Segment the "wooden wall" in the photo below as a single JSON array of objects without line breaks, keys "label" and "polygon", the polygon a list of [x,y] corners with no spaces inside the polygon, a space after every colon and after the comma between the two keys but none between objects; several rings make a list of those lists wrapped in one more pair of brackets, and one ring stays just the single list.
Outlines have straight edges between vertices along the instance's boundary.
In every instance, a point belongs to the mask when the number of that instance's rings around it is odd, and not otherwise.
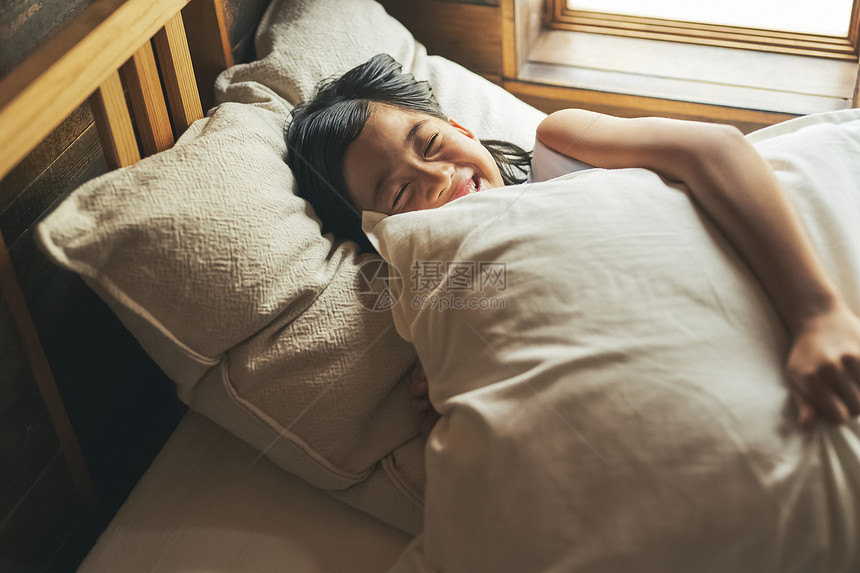
[{"label": "wooden wall", "polygon": [[440,55],[452,60],[498,84],[502,81],[501,30],[499,0],[467,1],[432,0],[379,0],[387,11],[411,31],[417,40],[427,47],[429,53]]},{"label": "wooden wall", "polygon": [[[35,221],[80,184],[107,171],[89,105],[85,102],[0,182],[0,230],[9,248],[13,263],[97,493],[96,510],[87,507],[75,485],[46,408],[27,365],[20,335],[12,321],[5,298],[0,297],[0,572],[74,571],[174,428],[186,408],[177,398],[174,386],[144,352],[101,300],[75,275],[52,266],[37,249],[30,234]],[[0,4],[0,77],[4,76],[95,0],[19,0]],[[268,0],[222,0],[236,62],[253,60],[253,34]]]}]

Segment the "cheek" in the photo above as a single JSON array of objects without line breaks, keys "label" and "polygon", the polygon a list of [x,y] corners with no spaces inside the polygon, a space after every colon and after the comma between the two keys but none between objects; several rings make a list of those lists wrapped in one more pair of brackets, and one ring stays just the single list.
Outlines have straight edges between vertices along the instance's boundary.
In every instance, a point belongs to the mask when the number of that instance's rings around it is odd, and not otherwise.
[{"label": "cheek", "polygon": [[495,163],[489,151],[479,142],[475,140],[470,140],[469,153],[477,160],[476,163],[481,164],[488,168],[491,167],[495,168]]},{"label": "cheek", "polygon": [[490,178],[492,183],[496,186],[503,186],[504,182],[501,176],[498,166],[489,151],[485,148],[481,146]]}]

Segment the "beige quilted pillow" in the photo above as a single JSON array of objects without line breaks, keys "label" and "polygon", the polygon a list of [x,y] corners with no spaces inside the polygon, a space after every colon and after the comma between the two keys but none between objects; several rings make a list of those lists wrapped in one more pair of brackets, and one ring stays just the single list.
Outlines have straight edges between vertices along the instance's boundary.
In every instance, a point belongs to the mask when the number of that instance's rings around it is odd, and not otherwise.
[{"label": "beige quilted pillow", "polygon": [[397,476],[397,460],[390,454],[401,446],[420,460],[423,446],[407,414],[408,383],[401,380],[415,361],[414,349],[397,336],[388,313],[366,310],[358,296],[360,266],[376,256],[357,255],[355,245],[323,236],[306,203],[292,194],[294,180],[283,160],[285,152],[281,129],[289,107],[261,86],[238,82],[230,88],[234,96],[257,101],[257,105],[223,103],[210,118],[198,121],[173,149],[93,180],[78,189],[37,227],[37,241],[57,263],[80,274],[104,298],[162,368],[178,385],[180,398],[265,453],[278,464],[319,487],[348,493],[378,470],[376,477],[357,489],[370,491],[358,504],[394,525],[413,532],[420,522],[420,484]]}]

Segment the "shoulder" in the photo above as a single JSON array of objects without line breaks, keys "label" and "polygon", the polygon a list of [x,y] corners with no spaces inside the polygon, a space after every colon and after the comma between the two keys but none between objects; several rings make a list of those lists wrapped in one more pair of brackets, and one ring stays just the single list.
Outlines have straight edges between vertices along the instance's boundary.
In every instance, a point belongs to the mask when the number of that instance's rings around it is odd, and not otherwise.
[{"label": "shoulder", "polygon": [[545,181],[551,179],[576,171],[592,168],[592,166],[588,164],[561,153],[547,146],[536,137],[534,147],[531,164],[531,169],[528,181],[533,182]]}]

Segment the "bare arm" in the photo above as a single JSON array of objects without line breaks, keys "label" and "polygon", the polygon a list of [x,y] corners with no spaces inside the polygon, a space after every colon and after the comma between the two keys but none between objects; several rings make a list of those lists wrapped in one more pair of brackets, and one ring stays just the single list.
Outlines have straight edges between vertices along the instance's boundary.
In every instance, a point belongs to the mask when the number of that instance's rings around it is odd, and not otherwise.
[{"label": "bare arm", "polygon": [[809,425],[815,421],[810,402],[818,413],[834,423],[860,413],[860,319],[850,311],[823,267],[805,227],[769,166],[736,128],[723,125],[655,118],[624,119],[571,108],[557,112],[546,118],[538,128],[537,137],[549,147],[561,153],[603,168],[645,167],[668,178],[684,182],[696,200],[719,226],[748,263],[767,291],[794,338],[794,346],[788,362],[788,373],[794,384],[794,393],[802,423]]}]

